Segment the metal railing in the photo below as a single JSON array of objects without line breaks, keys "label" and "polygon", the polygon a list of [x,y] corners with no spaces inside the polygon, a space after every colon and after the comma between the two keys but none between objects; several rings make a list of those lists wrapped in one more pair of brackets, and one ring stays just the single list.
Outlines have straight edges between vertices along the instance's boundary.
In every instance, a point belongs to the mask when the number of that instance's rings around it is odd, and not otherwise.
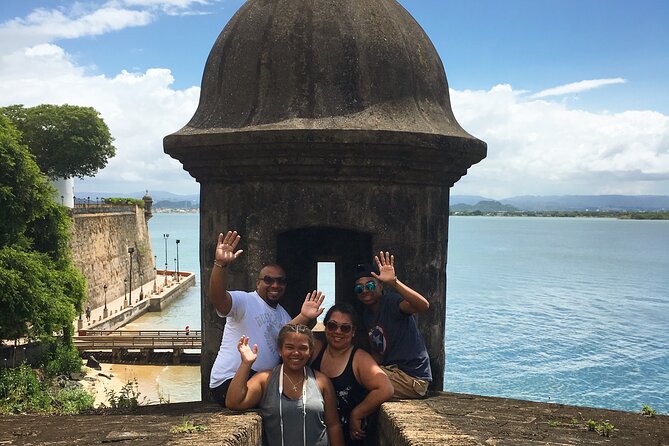
[{"label": "metal railing", "polygon": [[74,337],[75,346],[80,350],[109,349],[133,349],[137,348],[164,349],[201,349],[201,330],[186,331],[184,330],[143,330],[123,331],[101,330],[82,330],[79,336]]},{"label": "metal railing", "polygon": [[79,330],[79,337],[98,336],[148,336],[152,337],[161,336],[171,336],[175,337],[184,336],[192,336],[201,337],[201,330],[188,330],[190,331],[182,330]]}]

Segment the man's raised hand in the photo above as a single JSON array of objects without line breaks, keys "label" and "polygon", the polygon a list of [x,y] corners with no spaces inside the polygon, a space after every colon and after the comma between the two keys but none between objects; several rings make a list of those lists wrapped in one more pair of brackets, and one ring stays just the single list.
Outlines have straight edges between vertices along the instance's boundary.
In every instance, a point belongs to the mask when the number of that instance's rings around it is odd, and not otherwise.
[{"label": "man's raised hand", "polygon": [[384,283],[393,282],[395,281],[396,277],[394,266],[394,256],[387,252],[380,251],[378,256],[375,256],[375,261],[377,265],[380,272],[378,275],[372,271],[372,276]]},{"label": "man's raised hand", "polygon": [[324,310],[321,306],[325,298],[325,294],[320,291],[314,290],[306,295],[304,302],[302,306],[300,314],[306,318],[310,320],[315,319],[322,314]]},{"label": "man's raised hand", "polygon": [[235,261],[243,252],[243,250],[236,250],[238,244],[241,238],[236,231],[228,231],[227,234],[219,233],[215,254],[215,260],[220,267],[225,267]]}]

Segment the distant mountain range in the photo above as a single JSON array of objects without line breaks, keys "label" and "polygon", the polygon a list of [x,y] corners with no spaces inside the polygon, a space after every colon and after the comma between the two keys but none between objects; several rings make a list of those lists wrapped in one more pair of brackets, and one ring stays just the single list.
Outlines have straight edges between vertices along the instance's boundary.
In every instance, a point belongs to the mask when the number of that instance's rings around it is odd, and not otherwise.
[{"label": "distant mountain range", "polygon": [[552,196],[520,196],[497,200],[479,196],[453,195],[450,202],[452,211],[459,204],[474,206],[480,203],[484,204],[489,202],[496,201],[503,205],[508,205],[523,211],[654,211],[669,211],[669,196],[657,195],[574,195]]},{"label": "distant mountain range", "polygon": [[515,207],[507,204],[503,204],[498,201],[490,200],[482,200],[474,204],[459,203],[450,205],[450,212],[473,212],[478,211],[483,213],[498,212],[515,212],[519,210]]},{"label": "distant mountain range", "polygon": [[[484,211],[509,210],[534,211],[582,211],[586,210],[595,211],[669,211],[669,196],[663,195],[571,195],[549,196],[519,196],[496,200],[482,196],[472,195],[451,195],[450,200],[451,210],[471,210],[474,206],[478,210]],[[153,198],[155,208],[177,208],[186,209],[199,207],[199,194],[180,195],[164,191],[150,191],[149,195]],[[118,197],[143,198],[145,191],[127,194],[95,192],[78,192],[76,197],[97,197],[101,198]]]}]

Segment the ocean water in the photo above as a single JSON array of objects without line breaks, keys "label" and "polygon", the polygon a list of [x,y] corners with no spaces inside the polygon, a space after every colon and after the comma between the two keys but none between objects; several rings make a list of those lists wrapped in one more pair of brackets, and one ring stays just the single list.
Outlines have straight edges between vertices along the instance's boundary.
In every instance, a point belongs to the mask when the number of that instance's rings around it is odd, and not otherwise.
[{"label": "ocean water", "polygon": [[452,217],[449,238],[445,388],[450,391],[634,411],[646,404],[665,414],[669,411],[669,221],[638,221],[606,219],[477,217]]},{"label": "ocean water", "polygon": [[[449,238],[446,331],[446,364],[444,388],[449,391],[633,411],[639,411],[644,403],[663,413],[669,412],[669,221],[638,221],[603,219],[493,217],[450,217]],[[173,268],[176,255],[174,240],[180,239],[179,254],[180,269],[199,272],[199,216],[195,214],[156,214],[149,222],[153,250],[161,267],[165,261],[164,233],[168,233],[168,265]],[[164,312],[149,314],[134,322],[130,328],[200,328],[200,280],[197,284]],[[152,379],[175,392],[169,396],[172,402],[193,400],[199,398],[199,373],[191,366],[185,374],[168,365]],[[331,265],[322,264],[319,288],[333,290]],[[179,376],[179,385],[170,381]]]}]

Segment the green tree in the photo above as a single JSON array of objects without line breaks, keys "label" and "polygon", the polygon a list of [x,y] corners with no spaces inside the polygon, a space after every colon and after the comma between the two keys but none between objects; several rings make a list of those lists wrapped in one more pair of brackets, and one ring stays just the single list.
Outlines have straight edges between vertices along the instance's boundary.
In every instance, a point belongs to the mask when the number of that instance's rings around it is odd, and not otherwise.
[{"label": "green tree", "polygon": [[80,272],[73,267],[68,242],[70,234],[70,219],[63,208],[51,200],[53,191],[44,175],[40,171],[28,149],[19,142],[19,134],[8,119],[0,114],[0,309],[0,339],[16,339],[21,337],[52,339],[55,334],[62,333],[61,343],[70,344],[73,330],[72,321],[81,308],[85,298],[85,280]]},{"label": "green tree", "polygon": [[60,105],[42,104],[28,109],[20,105],[14,105],[0,109],[2,113],[10,119],[22,134],[21,142],[26,145],[34,156],[40,168],[50,179],[92,176],[100,169],[106,166],[107,160],[116,154],[112,136],[107,126],[94,108],[69,105]]},{"label": "green tree", "polygon": [[20,134],[7,119],[0,115],[0,247],[10,244],[21,244],[25,246],[24,234],[28,223],[42,217],[48,205],[52,191],[48,183],[25,146],[20,144]]}]

